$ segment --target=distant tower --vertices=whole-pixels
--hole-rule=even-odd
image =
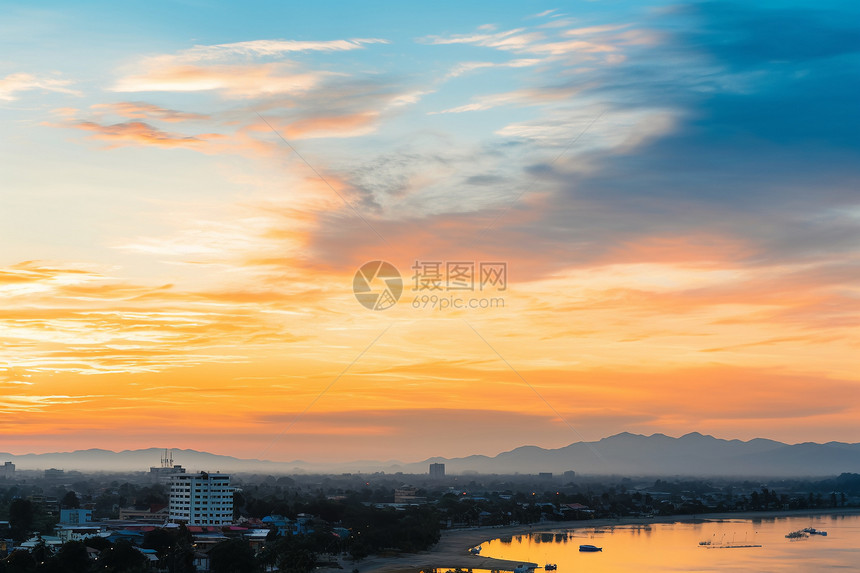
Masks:
[[[155,483],[160,483],[166,485],[170,483],[172,476],[186,473],[186,470],[181,465],[175,464],[172,450],[165,449],[161,457],[161,463],[160,467],[150,467],[150,480]]]
[[[445,464],[441,463],[432,463],[429,467],[429,474],[431,479],[441,479],[445,477]]]
[[[15,476],[15,464],[7,460],[2,468],[3,472],[3,477],[7,479],[13,479]]]

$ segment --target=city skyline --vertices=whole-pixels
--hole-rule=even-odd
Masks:
[[[550,4],[444,2],[426,6],[337,4],[337,18],[322,6],[157,3],[144,9],[98,2],[72,7],[51,1],[38,7],[7,3],[0,27],[0,158],[0,327],[1,449],[16,454],[87,449],[188,448],[245,458],[318,461],[494,454],[525,444],[551,448],[624,432],[678,436],[696,431],[722,438],[860,442],[860,375],[857,371],[860,249],[860,143],[857,6],[842,2],[684,3],[591,2]],[[355,276],[373,260],[389,262],[403,280],[397,301],[358,297],[392,274]]]

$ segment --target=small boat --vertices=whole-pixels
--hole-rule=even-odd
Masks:
[[[549,564],[549,563],[545,565],[544,569],[547,571],[553,571],[557,570],[557,565],[555,564]]]
[[[806,528],[801,531],[808,533],[812,535],[816,535],[827,536],[827,532],[826,531],[818,530],[814,528]]]
[[[474,547],[469,550],[472,555],[479,555],[482,549],[481,545],[476,547]]]
[[[593,545],[580,545],[579,547],[579,551],[582,552],[595,552],[602,551],[602,547],[597,547]]]
[[[525,563],[517,566],[513,571],[513,573],[528,573],[533,572],[536,566],[536,565]]]

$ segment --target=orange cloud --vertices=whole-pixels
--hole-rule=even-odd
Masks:
[[[193,136],[187,136],[167,132],[143,122],[133,121],[109,125],[103,125],[89,121],[81,121],[71,125],[75,128],[93,133],[92,139],[108,142],[111,148],[127,145],[146,145],[169,148],[181,148],[198,149],[204,146],[210,141],[223,138],[223,135],[215,133],[206,133]]]
[[[220,91],[230,97],[242,98],[268,96],[278,94],[302,94],[319,85],[323,78],[332,75],[327,72],[295,72],[293,66],[273,63],[240,66],[226,65],[201,66],[188,64],[175,64],[156,66],[144,73],[124,77],[113,87],[116,92],[151,92],[164,91],[177,92]]]
[[[92,110],[98,113],[108,113],[131,119],[152,119],[169,122],[196,121],[202,121],[212,119],[209,115],[184,112],[163,108],[162,107],[144,102],[120,102],[109,104],[98,104],[91,106]]]
[[[332,137],[337,138],[343,138],[360,136],[375,132],[380,113],[371,111],[342,115],[312,117],[295,121],[278,127],[278,131],[288,140]]]

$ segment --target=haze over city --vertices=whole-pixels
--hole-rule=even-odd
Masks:
[[[16,455],[89,449],[188,448],[243,458],[322,463],[498,454],[524,444],[555,448],[625,432],[676,436],[696,431],[726,439],[860,443],[860,373],[857,369],[860,249],[859,144],[858,6],[850,2],[764,2],[752,4],[650,2],[482,3],[256,4],[156,3],[143,8],[103,2],[4,4],[0,27],[0,392],[0,450]],[[388,261],[402,276],[402,293],[388,275],[355,275],[371,261]]]

